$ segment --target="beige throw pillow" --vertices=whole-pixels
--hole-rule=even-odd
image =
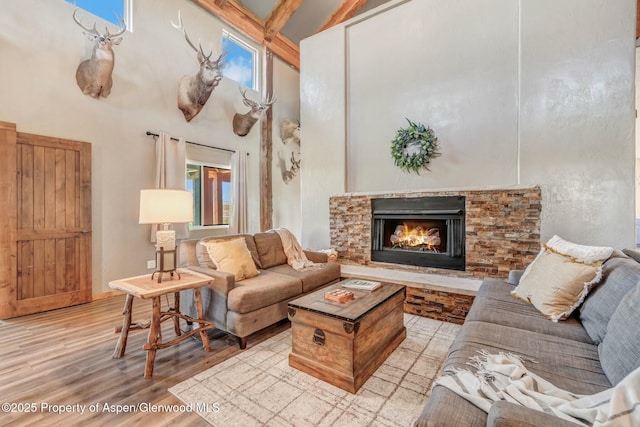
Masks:
[[[232,240],[213,242],[215,241],[201,242],[206,248],[212,261],[215,265],[217,270],[235,275],[235,281],[238,281],[256,276],[259,272],[247,247],[244,237],[240,237]]]
[[[518,286],[511,292],[512,296],[532,304],[545,316],[555,322],[565,319],[581,304],[591,288],[602,279],[602,263],[612,256],[614,249],[610,247],[589,246],[572,243],[554,235],[542,248],[540,252],[534,260],[526,269],[521,278]]]
[[[581,304],[591,287],[601,279],[601,262],[593,264],[580,263],[569,257],[555,252],[547,248],[537,257],[532,268],[512,293],[516,297],[532,304],[543,314],[554,322],[565,319]]]

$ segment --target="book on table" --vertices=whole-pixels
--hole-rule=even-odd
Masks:
[[[380,282],[358,279],[350,279],[341,282],[341,286],[345,288],[359,290],[368,291],[372,291],[377,289],[381,286]]]

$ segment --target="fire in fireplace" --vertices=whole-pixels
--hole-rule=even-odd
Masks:
[[[465,198],[461,196],[440,196],[436,197],[372,199],[372,260],[402,264],[461,270],[465,270],[465,216],[464,212]]]

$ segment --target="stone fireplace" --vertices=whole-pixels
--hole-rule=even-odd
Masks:
[[[540,250],[540,231],[541,193],[539,186],[503,189],[394,192],[390,193],[350,193],[333,196],[330,200],[330,231],[331,247],[337,251],[340,262],[347,264],[355,264],[462,277],[487,277],[506,278],[510,269],[524,269],[535,257]],[[417,251],[402,244],[394,245],[390,240],[393,233],[404,234],[404,223],[394,223],[395,219],[388,211],[387,199],[409,200],[409,204],[399,210],[410,211],[406,206],[412,207],[419,204],[418,199],[427,197],[462,201],[458,207],[443,207],[439,204],[433,209],[420,205],[418,209],[438,216],[420,225],[423,236],[417,239],[420,248],[428,250],[430,244],[436,248],[431,255],[444,254],[460,263],[454,267],[420,263],[397,264],[393,258],[379,258],[380,253],[387,253]],[[464,230],[464,239],[461,244],[448,230],[460,227]],[[457,222],[451,217],[461,211],[465,217]],[[390,241],[380,243],[380,234]],[[404,212],[414,216],[420,216],[415,212]],[[384,217],[384,224],[375,221]],[[433,244],[439,239],[440,245]]]
[[[372,199],[372,237],[371,260],[390,263],[460,270],[465,270],[465,196],[428,196],[411,198],[386,198]]]

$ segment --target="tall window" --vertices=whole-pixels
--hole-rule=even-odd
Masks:
[[[259,70],[258,51],[246,42],[224,30],[223,32],[222,44],[227,53],[225,59],[226,65],[223,71],[224,76],[233,80],[242,85],[254,90],[259,90],[258,78],[259,74]]]
[[[132,7],[132,0],[65,0],[92,14],[116,25],[120,25],[119,18],[124,21],[129,31],[132,31],[132,21],[131,17]]]
[[[187,190],[192,192],[193,198],[194,220],[191,226],[196,227],[202,226],[225,225],[229,224],[231,204],[231,169],[212,165],[188,163],[186,171]]]

